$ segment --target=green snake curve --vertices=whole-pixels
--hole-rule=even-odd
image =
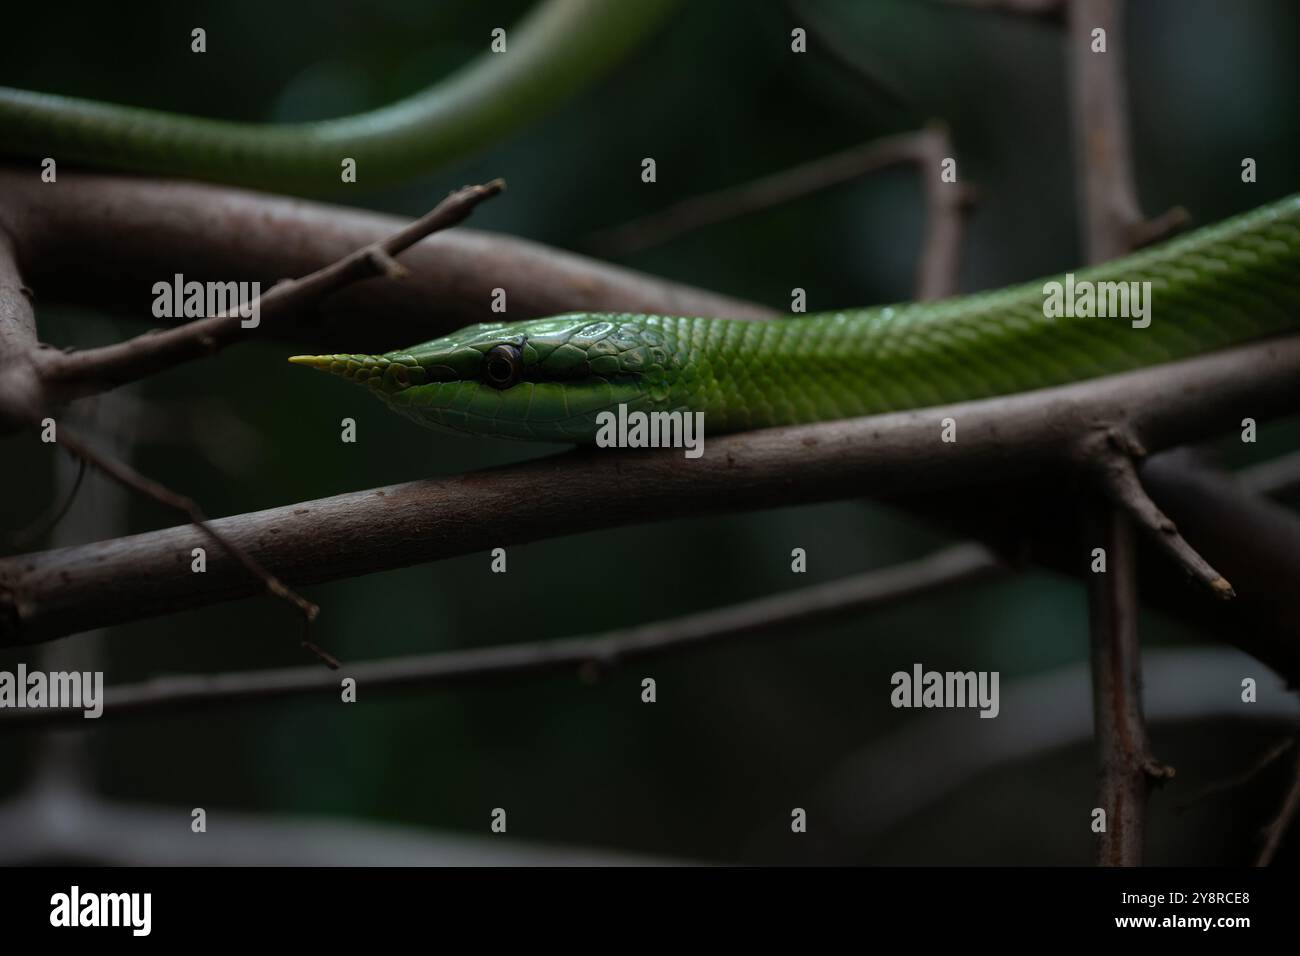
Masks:
[[[581,313],[513,323],[478,325],[421,345],[380,355],[294,356],[291,361],[328,371],[368,387],[394,410],[432,428],[528,440],[594,443],[601,415],[624,403],[629,411],[703,411],[705,428],[712,434],[924,407],[1058,385],[1187,357],[1247,341],[1300,329],[1300,193],[1117,260],[1077,272],[1074,282],[1150,282],[1150,322],[1145,328],[1119,317],[1047,317],[1043,281],[953,299],[799,316],[767,322],[646,315]]]
[[[625,56],[681,0],[546,0],[506,34],[506,53],[486,52],[451,76],[425,90],[377,110],[335,119],[293,124],[253,124],[207,119],[0,86],[0,153],[139,172],[147,172],[298,193],[325,193],[340,186],[342,160],[356,159],[358,183],[376,186],[425,173],[488,144],[594,81]]]
[[[1024,391],[1137,368],[1300,328],[1300,196],[1294,196],[1079,274],[1078,282],[1151,282],[1151,324],[1137,329],[1121,318],[1048,318],[1041,281],[936,303],[914,303],[752,323],[715,318],[609,314],[576,314],[516,323],[476,326],[420,346],[383,355],[296,356],[292,359],[364,383],[396,410],[423,424],[476,434],[582,443],[594,441],[598,414],[624,404],[631,411],[701,411],[711,433],[840,418]],[[372,184],[406,178],[478,148],[594,79],[618,60],[680,0],[545,0],[508,34],[508,54],[487,53],[438,85],[386,107],[340,119],[289,125],[255,125],[189,117],[0,87],[0,152],[302,192],[321,192],[338,183],[342,157],[357,159],[360,178]]]

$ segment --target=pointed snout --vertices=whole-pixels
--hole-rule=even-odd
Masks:
[[[297,355],[289,357],[289,362],[310,367],[333,374],[353,382],[390,392],[400,391],[413,384],[412,378],[422,378],[418,368],[412,368],[383,356],[355,354],[335,354],[331,355]]]

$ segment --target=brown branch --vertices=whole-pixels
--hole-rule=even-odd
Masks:
[[[942,162],[953,155],[946,127],[934,123],[916,137],[917,160],[926,201],[926,223],[916,282],[918,300],[934,300],[949,297],[957,292],[961,258],[961,248],[966,216],[975,197],[975,189],[962,182],[944,182],[941,178]]]
[[[237,313],[199,319],[167,331],[151,333],[114,345],[72,354],[35,349],[28,354],[37,367],[38,395],[16,397],[13,407],[35,423],[40,405],[56,404],[161,371],[171,365],[209,354],[231,343],[243,330]],[[280,283],[256,301],[264,323],[315,302],[334,291],[365,278],[380,275],[395,277],[406,274],[393,258],[427,236],[465,220],[479,203],[501,192],[505,183],[499,179],[482,186],[466,187],[452,194],[427,214],[380,241],[365,246],[302,278]],[[295,606],[303,615],[302,645],[333,669],[339,662],[311,640],[311,626],[320,609],[280,581],[242,547],[211,526],[193,500],[143,476],[128,466],[96,451],[64,427],[59,441],[68,451],[121,484],[189,516],[194,525],[225,550],[272,595]],[[17,275],[8,249],[0,249],[0,259]],[[0,271],[0,282],[10,277]]]
[[[1078,169],[1083,182],[1081,207],[1084,213],[1087,259],[1094,263],[1120,257],[1136,247],[1164,237],[1188,222],[1187,212],[1177,207],[1149,222],[1144,219],[1137,198],[1130,147],[1124,73],[1124,36],[1120,13],[1123,0],[1069,0],[1067,13]],[[1092,30],[1105,29],[1106,52],[1092,52]]]
[[[1273,861],[1289,828],[1300,813],[1300,755],[1298,755],[1292,782],[1277,816],[1264,830],[1264,844],[1255,862],[1256,867],[1269,866]]]
[[[943,549],[919,560],[826,583],[672,619],[602,634],[348,664],[341,675],[355,679],[360,693],[406,689],[440,689],[488,679],[570,672],[589,677],[608,671],[631,660],[733,640],[784,634],[804,634],[809,627],[828,625],[860,613],[991,576],[1003,567],[986,549],[973,543]],[[165,677],[106,689],[103,716],[118,717],[182,710],[210,704],[339,692],[339,677],[312,667],[221,674]],[[0,728],[43,726],[82,720],[80,711],[36,710],[10,710],[0,715]]]
[[[7,232],[0,230],[0,361],[4,361],[37,348],[37,337],[31,291],[26,287],[18,268],[13,239]]]
[[[1078,438],[1101,422],[1123,423],[1152,451],[1187,443],[1236,425],[1247,408],[1260,419],[1300,409],[1300,338],[1291,336],[1059,388],[866,418],[736,434],[709,440],[703,458],[687,461],[677,451],[585,450],[452,478],[419,481],[213,521],[215,527],[294,584],[328,580],[548,537],[706,512],[735,511],[849,497],[898,495],[1016,478],[1052,482],[1076,466]],[[0,560],[0,645],[43,641],[81,630],[236,598],[251,591],[240,569],[214,553],[203,576],[188,574],[188,555],[198,536],[192,528],[179,527],[85,546]],[[947,444],[937,438],[943,417],[959,422],[961,441]],[[791,482],[791,463],[798,463],[799,481]],[[611,499],[606,490],[617,485],[624,492]]]
[[[1283,676],[1291,687],[1300,687],[1300,594],[1294,583],[1300,579],[1300,515],[1278,503],[1239,491],[1231,474],[1197,465],[1182,449],[1152,456],[1141,470],[1143,484],[1188,540],[1195,541],[1202,552],[1215,555],[1215,567],[1237,586],[1238,597],[1230,601],[1189,601],[1186,575],[1159,552],[1145,556],[1142,586],[1166,612],[1206,634],[1243,648]]]
[[[12,234],[27,280],[47,299],[140,312],[140,292],[159,276],[181,271],[193,278],[232,277],[269,283],[279,276],[309,273],[361,246],[381,240],[404,225],[402,220],[369,212],[190,183],[65,172],[54,190],[26,174],[0,169],[0,228]],[[580,308],[764,318],[775,314],[770,309],[618,268],[522,240],[459,228],[421,241],[402,258],[412,269],[407,282],[363,282],[338,292],[308,311],[311,322],[291,329],[296,348],[329,352],[344,338],[359,351],[383,351],[491,318],[488,307],[492,287],[509,286],[511,317],[520,318]],[[1161,471],[1157,488],[1156,456],[1143,471],[1143,480],[1188,536],[1210,550],[1244,596],[1235,602],[1204,606],[1189,604],[1180,582],[1158,562],[1143,581],[1155,603],[1222,639],[1238,644],[1298,682],[1296,593],[1284,570],[1294,566],[1296,528],[1291,516],[1264,502],[1235,495],[1227,481],[1185,483],[1186,469]],[[922,512],[959,528],[979,510],[993,515],[1009,507],[993,490],[968,489],[935,497]],[[1058,546],[1055,520],[1042,520],[1031,553],[1055,568],[1075,568],[1076,558]],[[967,529],[988,541],[999,540],[1024,517],[1012,507],[1001,524]],[[1045,490],[1020,486],[1017,498]],[[1242,403],[1242,415],[1256,415],[1250,402]],[[0,597],[0,615],[14,611]],[[979,509],[954,503],[979,502]]]
[[[10,414],[35,424],[41,406],[53,404],[152,374],[172,365],[213,352],[229,344],[243,331],[239,315],[229,314],[197,320],[167,331],[152,333],[110,346],[72,354],[30,349],[27,360],[35,363],[39,393],[14,396]],[[317,301],[332,292],[370,276],[405,274],[393,258],[432,233],[464,221],[478,204],[502,191],[505,183],[499,179],[482,186],[467,187],[452,194],[427,214],[383,240],[365,246],[303,278],[280,283],[256,301],[264,322]],[[211,526],[193,501],[143,476],[125,464],[99,453],[64,427],[60,441],[68,451],[123,485],[188,515],[195,526],[226,550],[245,570],[260,580],[269,593],[297,607],[304,617],[302,645],[333,669],[339,662],[313,642],[309,630],[320,609],[284,584],[241,547]],[[24,331],[34,332],[33,322],[24,323],[25,313],[6,298],[0,305],[5,308],[4,329],[8,345]],[[9,246],[0,247],[0,288],[20,284]],[[10,362],[20,367],[22,356],[12,356]]]
[[[43,298],[140,316],[145,291],[160,277],[183,272],[187,278],[259,281],[265,289],[285,276],[306,275],[402,229],[410,220],[353,208],[302,201],[204,184],[62,171],[56,189],[29,174],[0,166],[0,229],[12,234],[24,276]],[[405,282],[366,281],[338,291],[304,311],[306,320],[291,329],[271,329],[275,336],[291,331],[296,343],[334,352],[342,340],[354,351],[380,352],[424,341],[476,322],[500,320],[491,310],[493,288],[509,289],[509,318],[523,319],[574,311],[625,311],[754,319],[774,316],[773,309],[610,265],[511,236],[490,234],[463,227],[438,233],[415,245],[401,259],[411,273]]]
[[[1204,586],[1215,596],[1225,600],[1236,596],[1230,583],[1190,546],[1179,532],[1176,525],[1159,508],[1144,489],[1134,463],[1145,458],[1146,452],[1133,436],[1121,429],[1107,428],[1094,433],[1081,445],[1080,460],[1096,477],[1112,502],[1122,508],[1153,541],[1194,579]]]
[[[940,211],[945,215],[959,215],[971,201],[971,192],[961,183],[939,183],[939,160],[951,154],[945,128],[933,124],[925,130],[879,139],[737,186],[684,200],[646,217],[599,232],[590,241],[591,247],[606,255],[621,255],[653,246],[692,231],[778,205],[892,166],[912,163],[922,170],[931,217]],[[946,227],[941,237],[944,250],[951,244]]]
[[[249,573],[261,581],[267,592],[299,609],[304,619],[304,631],[301,645],[334,670],[340,666],[337,660],[313,642],[310,637],[311,624],[319,614],[319,607],[287,587],[238,544],[212,526],[195,502],[142,475],[125,463],[101,454],[74,435],[64,426],[58,432],[58,442],[73,455],[129,489],[187,515],[192,524],[226,551]]]
[[[199,319],[168,330],[151,332],[110,346],[70,353],[49,350],[39,353],[38,369],[46,403],[58,405],[72,398],[107,389],[154,374],[176,364],[209,355],[247,334],[237,313]],[[367,245],[302,278],[279,282],[256,300],[262,326],[274,324],[280,317],[311,305],[332,292],[367,278],[405,274],[393,258],[430,234],[462,222],[478,204],[504,190],[504,181],[496,180],[485,185],[466,187],[449,195],[430,212],[381,241]]]
[[[37,393],[38,381],[32,357],[39,348],[31,292],[24,282],[18,266],[14,243],[10,235],[0,226],[0,432],[17,428],[37,415],[33,394]]]
[[[1150,758],[1141,707],[1140,646],[1137,630],[1136,564],[1130,519],[1193,577],[1222,599],[1234,596],[1232,585],[1190,546],[1143,488],[1135,464],[1146,456],[1142,437],[1125,427],[1107,423],[1085,440],[1086,463],[1112,503],[1097,513],[1093,523],[1104,532],[1110,569],[1105,579],[1091,581],[1093,686],[1097,741],[1102,763],[1102,799],[1109,818],[1098,849],[1101,865],[1138,865],[1141,861],[1149,780],[1173,775]],[[1129,140],[1121,0],[1068,0],[1066,17],[1078,172],[1082,182],[1079,199],[1088,261],[1094,264],[1121,256],[1184,226],[1190,217],[1179,207],[1149,222],[1143,218],[1138,200]],[[1104,49],[1094,51],[1094,29],[1104,31]]]
[[[1103,866],[1132,866],[1141,864],[1146,798],[1150,780],[1171,777],[1174,771],[1157,763],[1150,754],[1141,708],[1140,653],[1137,630],[1138,608],[1133,533],[1127,515],[1107,505],[1095,507],[1092,518],[1093,540],[1101,542],[1106,558],[1106,571],[1092,575],[1089,585],[1095,732],[1101,762],[1100,803],[1106,814],[1105,829],[1099,836],[1098,861]]]
[[[1242,492],[1231,474],[1207,466],[1179,448],[1151,455],[1141,466],[1141,480],[1151,497],[1201,553],[1215,555],[1215,567],[1238,587],[1238,597],[1230,601],[1210,600],[1148,536],[1138,535],[1142,604],[1153,609],[1209,639],[1240,647],[1300,688],[1300,588],[1300,513],[1264,498]],[[1078,534],[1063,533],[1061,516],[1077,511],[1078,480],[1060,482],[1033,473],[965,486],[958,490],[930,491],[890,499],[915,516],[954,535],[979,540],[1016,565],[1032,564],[1084,582],[1091,576],[1080,558],[1082,544]]]

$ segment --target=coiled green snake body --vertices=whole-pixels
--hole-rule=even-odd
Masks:
[[[1150,283],[1142,322],[1118,315],[1056,315],[1044,306],[1051,287],[1043,281],[938,302],[906,304],[753,322],[715,318],[583,313],[513,323],[478,325],[415,347],[379,355],[296,356],[290,360],[328,371],[369,387],[393,409],[424,425],[474,434],[530,440],[593,443],[600,429],[599,415],[625,404],[628,411],[700,411],[711,434],[825,420],[961,401],[1057,385],[1187,357],[1258,338],[1300,329],[1300,199],[1299,194],[1072,276],[1071,287],[1103,289],[1102,283]]]

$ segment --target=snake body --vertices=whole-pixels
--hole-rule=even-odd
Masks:
[[[528,321],[475,326],[419,346],[382,355],[297,356],[292,359],[364,383],[395,410],[424,425],[512,438],[586,443],[596,440],[603,411],[702,412],[707,430],[717,433],[870,414],[1019,392],[1137,368],[1300,328],[1300,196],[1294,196],[1078,274],[1075,283],[1150,283],[1150,325],[1136,329],[1124,316],[1048,315],[1043,281],[942,301],[793,316],[772,322],[742,322],[722,318],[580,313]],[[355,158],[359,182],[405,179],[478,148],[599,76],[629,50],[680,0],[545,0],[508,36],[506,53],[489,52],[439,84],[388,107],[341,119],[282,126],[230,123],[0,87],[0,152],[305,192],[321,191],[340,181],[341,160]]]
[[[487,51],[456,73],[418,93],[379,109],[341,118],[293,124],[244,123],[194,117],[58,95],[0,87],[0,153],[251,186],[292,193],[325,193],[340,186],[343,159],[356,162],[356,182],[365,186],[399,181],[427,172],[482,147],[602,76],[675,7],[679,0],[546,0],[505,34],[505,52]],[[244,38],[212,37],[212,44],[229,52]]]
[[[968,400],[1058,385],[1191,356],[1246,341],[1300,329],[1300,199],[1299,194],[1074,275],[1072,283],[1150,283],[1149,324],[1138,328],[1125,316],[1048,316],[1044,280],[953,299],[787,317],[769,322],[653,315],[580,313],[527,321],[473,326],[412,348],[376,355],[295,356],[291,361],[331,372],[368,387],[394,410],[424,425],[472,434],[542,441],[593,443],[600,429],[599,415],[625,404],[628,411],[703,411],[706,430],[719,433],[840,418]]]

